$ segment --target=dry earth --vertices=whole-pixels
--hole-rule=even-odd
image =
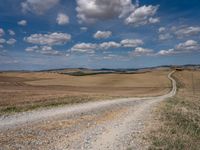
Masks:
[[[105,101],[93,102],[62,107],[30,112],[22,113],[5,117],[1,115],[0,122],[0,137],[1,149],[52,149],[89,149],[93,150],[100,149],[125,149],[129,148],[136,149],[145,149],[147,145],[142,141],[141,136],[146,123],[151,116],[151,110],[160,102],[167,98],[174,96],[176,92],[176,84],[175,80],[171,78],[171,73],[167,76],[172,82],[172,90],[167,94],[161,96],[141,98],[128,98]]]
[[[63,104],[67,104],[76,103],[99,100],[128,97],[134,97],[153,96],[162,95],[166,93],[170,90],[170,83],[166,77],[170,70],[155,70],[144,73],[128,74],[104,74],[81,76],[75,76],[65,75],[57,73],[43,72],[17,73],[19,72],[8,72],[0,73],[0,114],[15,111],[24,111],[32,109],[39,107],[56,105]]]

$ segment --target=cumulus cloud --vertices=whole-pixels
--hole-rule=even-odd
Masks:
[[[25,1],[21,3],[22,11],[25,12],[30,12],[41,15],[42,14],[43,14],[48,10],[55,6],[55,5],[59,3],[60,0],[25,0]]]
[[[94,52],[98,47],[98,45],[97,44],[87,43],[77,43],[79,44],[75,44],[70,50],[72,52],[87,53],[94,53]]]
[[[153,5],[139,7],[139,1],[137,1],[135,5],[132,2],[132,0],[76,0],[77,2],[77,7],[76,9],[78,13],[77,16],[78,20],[79,18],[79,23],[93,23],[99,20],[107,20],[115,18],[126,18],[125,21],[126,24],[132,24],[137,26],[139,25],[150,24],[154,24],[159,22],[160,20],[159,18],[153,17],[156,13],[158,9],[159,6],[151,6]]]
[[[156,54],[154,55],[159,55],[163,56],[175,54],[175,53],[174,49],[170,49],[168,50],[161,50]]]
[[[192,27],[183,27],[175,31],[175,35],[177,35],[177,37],[181,37],[179,38],[186,36],[196,35],[196,34],[200,33],[200,27],[196,27],[190,26]]]
[[[18,21],[18,25],[22,26],[26,26],[27,25],[27,21],[25,20],[20,20],[22,21]]]
[[[24,40],[29,43],[43,45],[60,45],[64,44],[69,41],[71,40],[71,35],[66,33],[61,33],[53,32],[55,33],[43,34],[33,34],[28,37],[25,37]]]
[[[15,34],[15,32],[13,30],[9,29],[8,31],[9,35],[14,36]]]
[[[2,48],[4,44],[12,45],[16,43],[16,40],[12,38],[8,40],[1,38],[0,39],[0,44]]]
[[[60,13],[57,15],[57,19],[56,20],[59,25],[65,25],[69,23],[69,18],[66,14]]]
[[[110,48],[119,48],[121,45],[122,44],[112,41],[108,42],[104,42],[99,44],[91,43],[79,43],[74,45],[70,50],[72,52],[87,53],[95,53],[96,50],[106,50]]]
[[[123,47],[129,47],[133,48],[144,44],[144,42],[142,40],[138,39],[125,39],[120,42]]]
[[[6,43],[10,45],[12,45],[16,43],[16,40],[12,38],[10,39],[6,42]]]
[[[0,37],[4,35],[5,33],[3,29],[1,27],[0,29]]]
[[[154,51],[151,49],[144,48],[140,47],[139,47],[135,48],[135,50],[130,54],[133,56],[149,56],[154,54]]]
[[[186,42],[178,44],[175,49],[178,51],[187,51],[185,52],[192,51],[199,50],[200,47],[199,46],[198,42],[193,40],[187,40]]]
[[[0,38],[0,44],[2,44],[6,43],[6,40],[2,38]]]
[[[187,53],[191,52],[200,51],[200,46],[198,42],[193,40],[188,40],[182,43],[177,44],[174,48],[167,50],[163,50],[159,51],[156,55],[170,55],[182,53]]]
[[[127,24],[130,24],[135,25],[135,26],[148,24],[152,23],[156,23],[160,20],[157,18],[152,18],[156,13],[159,7],[160,6],[151,6],[153,5],[145,6],[144,4],[144,6],[136,8],[125,20],[126,25]]]
[[[45,55],[62,55],[62,53],[56,50],[55,50],[50,46],[33,46],[31,47],[27,47],[25,50],[25,51],[30,52],[34,52],[39,53]]]
[[[132,4],[132,0],[121,0],[122,5],[122,9],[120,14],[119,17],[119,18],[123,18],[130,14],[130,11],[131,13],[134,9],[135,11],[135,8],[139,6],[139,3],[138,6],[136,2],[136,5]]]
[[[28,47],[24,50],[28,52],[33,52],[38,49],[40,48],[37,46],[31,46],[33,47]]]
[[[109,41],[111,42],[106,42],[102,43],[99,45],[100,49],[105,49],[114,48],[118,48],[122,45],[113,41]]]
[[[12,38],[8,39],[10,40],[3,39],[5,38],[0,38],[0,48],[3,48],[6,44],[11,45],[15,44],[16,42],[16,40]]]
[[[173,36],[169,33],[164,33],[159,35],[159,40],[164,40],[171,39]]]
[[[176,27],[174,26],[170,28],[161,27],[158,29],[159,37],[160,40],[164,40],[174,38],[172,37],[176,37],[182,39],[182,38],[191,36],[198,35],[200,32],[200,27],[196,26],[197,27],[189,26],[190,27],[186,26],[178,26]]]
[[[160,27],[158,30],[159,33],[162,33],[166,31],[166,28],[164,27]]]
[[[113,34],[112,33],[111,31],[97,31],[94,35],[93,37],[97,39],[103,39],[104,37],[104,39],[109,37]]]
[[[174,36],[170,29],[168,29],[164,27],[160,27],[158,30],[158,36],[159,40],[164,41],[162,40],[167,40],[173,38]]]
[[[77,4],[77,8],[76,9],[78,13],[77,17],[78,17],[80,23],[84,22],[87,23],[92,23],[98,20],[106,20],[111,19],[117,17],[123,17],[135,9],[134,5],[133,5],[131,0],[76,0]]]
[[[149,18],[149,22],[150,24],[154,24],[160,22],[160,19],[158,18],[151,18],[153,17]]]
[[[125,39],[120,42],[110,41],[97,44],[95,43],[79,43],[73,46],[70,50],[72,52],[90,53],[95,53],[96,50],[105,50],[115,48],[125,47],[130,48],[136,47],[140,45],[143,45],[144,44],[142,40],[138,39]]]

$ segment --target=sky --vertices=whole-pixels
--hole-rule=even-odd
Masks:
[[[200,64],[200,0],[103,0],[0,0],[0,70],[37,70],[59,68],[75,68],[79,67],[92,68],[136,68],[166,65]]]

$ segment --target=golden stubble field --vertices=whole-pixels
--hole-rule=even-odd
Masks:
[[[131,74],[103,74],[80,76],[74,76],[61,74],[57,73],[47,72],[31,72],[27,73],[13,72],[6,72],[0,73],[0,112],[21,111],[32,109],[39,107],[56,105],[73,103],[77,103],[95,100],[101,100],[122,97],[135,97],[152,96],[161,95],[168,92],[171,86],[170,82],[167,78],[167,74],[171,71],[169,70],[154,70],[146,72]]]

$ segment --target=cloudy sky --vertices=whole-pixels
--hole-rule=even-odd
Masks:
[[[145,67],[174,64],[200,64],[200,0],[103,0],[0,0],[0,70],[20,69],[21,70],[33,70],[54,68],[75,67],[102,68],[132,68]]]

